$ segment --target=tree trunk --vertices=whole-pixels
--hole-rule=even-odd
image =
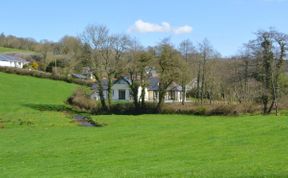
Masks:
[[[185,103],[186,95],[186,88],[185,84],[182,84],[182,105],[186,104]]]
[[[142,86],[141,97],[141,108],[144,109],[145,105],[145,88],[146,87]]]
[[[99,76],[94,74],[95,78],[97,81],[97,85],[98,85],[97,87],[100,99],[101,105],[104,111],[107,111],[108,110],[105,100],[103,87],[102,82],[102,80],[98,77]]]
[[[200,87],[200,81],[201,73],[200,68],[201,66],[199,61],[199,66],[197,76],[197,99],[199,103],[200,96],[201,98]]]
[[[205,89],[205,78],[206,68],[205,64],[206,66],[206,61],[205,57],[204,57],[202,73],[202,77],[201,88],[201,104],[203,104],[204,95]]]
[[[268,110],[267,109],[267,114],[270,114],[275,104],[275,103],[274,99],[271,103],[271,104]]]
[[[145,86],[146,88],[145,83],[145,78],[144,80],[145,76],[144,78],[145,72],[144,70],[141,70],[141,73],[140,78],[141,84],[140,84],[142,88],[141,93],[141,97],[140,95],[141,99],[141,109],[144,109],[145,105]]]
[[[139,111],[139,106],[138,91],[138,87],[140,86],[133,86],[129,87],[131,88],[133,100],[134,105],[136,113],[137,112]]]
[[[263,109],[263,114],[267,114],[268,108],[268,96],[267,95],[263,95],[262,97]]]
[[[110,110],[112,106],[112,85],[113,85],[111,76],[108,76],[108,84],[107,93],[108,91],[107,95],[108,105],[108,109]]]
[[[159,99],[156,109],[156,110],[159,114],[162,110],[163,105],[164,103],[164,99],[166,92],[167,91],[159,91]]]

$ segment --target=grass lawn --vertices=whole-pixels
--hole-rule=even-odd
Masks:
[[[27,50],[24,50],[12,48],[0,47],[0,54],[3,53],[25,53],[23,54],[29,53],[34,54],[35,52]]]
[[[217,177],[288,177],[288,116],[284,114],[280,117],[270,116],[208,117],[181,115],[160,115],[120,116],[116,115],[94,116],[94,119],[107,124],[105,127],[97,128],[80,127],[70,122],[71,116],[62,112],[53,111],[53,107],[60,108],[64,101],[77,86],[62,82],[0,73],[0,123],[5,127],[0,130],[0,177],[110,177]],[[46,108],[40,112],[39,107]]]

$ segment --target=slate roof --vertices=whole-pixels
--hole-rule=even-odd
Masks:
[[[147,87],[148,91],[158,91],[159,89],[159,78],[155,77],[151,77],[150,79],[149,77],[149,86]],[[182,87],[174,82],[167,88],[167,91],[182,91]],[[113,81],[113,84],[115,84],[122,80],[125,80],[129,82],[130,83],[132,82],[126,77],[122,77],[118,79]],[[102,82],[103,89],[106,90],[108,89],[108,81],[107,79],[103,79]],[[96,83],[92,85],[92,89],[95,90],[97,90],[98,86],[98,84]]]
[[[159,89],[159,78],[155,77],[151,77],[149,80],[149,85],[147,89],[150,91],[158,91]],[[182,91],[182,87],[174,82],[167,88],[167,91]]]
[[[87,77],[81,74],[72,74],[72,77],[80,79],[84,79],[83,80],[87,78]]]
[[[182,91],[182,86],[179,85],[174,82],[167,88],[167,91]]]
[[[0,61],[16,62],[21,62],[26,64],[27,63],[29,62],[19,57],[9,55],[1,54],[0,55]]]
[[[122,83],[123,84],[126,84],[126,82],[131,83],[131,81],[126,77],[121,77],[121,78],[113,80],[113,84],[117,84],[115,83],[122,84],[121,83],[121,81],[121,80],[125,80],[124,83]],[[102,85],[104,90],[108,90],[108,81],[107,79],[103,79],[102,81]],[[96,83],[92,85],[92,89],[95,90],[97,90],[98,86],[98,84]]]
[[[108,90],[108,80],[107,79],[103,79],[102,82],[103,91],[104,90]],[[98,88],[98,84],[96,83],[92,85],[92,89],[95,90],[99,89]]]

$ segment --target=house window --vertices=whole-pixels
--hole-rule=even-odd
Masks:
[[[175,91],[172,91],[168,92],[168,99],[171,100],[175,100]]]
[[[114,90],[112,90],[112,96],[114,96]]]
[[[126,98],[126,91],[124,90],[120,90],[118,91],[119,93],[119,100],[125,100]]]

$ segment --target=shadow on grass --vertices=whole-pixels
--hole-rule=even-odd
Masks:
[[[46,104],[24,104],[23,106],[34,109],[40,111],[50,111],[61,112],[65,112],[73,114],[77,114],[82,113],[84,112],[77,111],[73,109],[72,108],[65,105]]]
[[[44,104],[24,104],[23,106],[34,109],[40,111],[48,111],[61,112],[69,114],[72,118],[75,123],[78,123],[78,125],[89,127],[101,127],[107,125],[105,124],[99,123],[94,121],[86,112],[77,111],[70,107],[65,105]]]

